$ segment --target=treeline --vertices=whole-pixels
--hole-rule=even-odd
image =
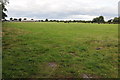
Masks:
[[[103,24],[107,23],[112,24],[116,24],[120,23],[120,17],[116,17],[113,19],[111,19],[107,21],[105,21],[103,16],[98,16],[100,17],[93,18],[93,20],[86,21],[84,20],[47,20],[49,19],[42,20],[38,20],[30,19],[32,20],[27,20],[27,18],[22,18],[24,19],[20,18],[19,19],[15,18],[9,18],[11,19],[7,21],[9,21],[22,22],[20,21],[25,22],[56,22],[60,23],[58,22],[71,23],[94,23]]]

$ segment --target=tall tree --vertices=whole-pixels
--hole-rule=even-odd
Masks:
[[[5,19],[6,16],[7,18],[7,14],[5,13],[7,10],[5,6],[7,5],[8,2],[9,4],[8,0],[0,0],[0,19]]]

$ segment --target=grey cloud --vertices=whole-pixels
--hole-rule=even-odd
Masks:
[[[70,0],[72,1],[68,0],[43,0],[45,1],[41,0],[25,0],[25,2],[22,0],[21,1],[13,0],[13,1],[17,2],[15,3],[13,2],[8,8],[8,13],[9,17],[25,17],[32,18],[43,19],[47,18],[52,19],[64,19],[68,18],[73,19],[79,19],[79,18],[86,19],[85,15],[90,17],[92,18],[94,16],[98,16],[102,15],[106,17],[106,19],[108,19],[112,17],[117,16],[117,6],[115,4],[117,4],[116,2],[112,6],[112,3],[108,3],[108,4],[106,3],[110,1],[114,1],[115,0],[105,0],[107,1],[102,0],[104,1],[100,0],[102,1],[96,0]],[[79,15],[83,15],[83,18],[81,16]],[[18,3],[21,2],[21,4]],[[22,3],[23,1],[23,5]],[[78,18],[77,17],[78,15]]]

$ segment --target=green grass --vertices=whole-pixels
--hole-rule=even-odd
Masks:
[[[90,77],[99,78],[117,78],[118,76],[118,28],[117,24],[95,24],[73,23],[33,23],[22,22],[20,23],[3,23],[3,78],[83,78],[84,74]]]

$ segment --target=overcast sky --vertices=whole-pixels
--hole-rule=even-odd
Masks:
[[[112,18],[118,16],[118,4],[119,0],[9,0],[11,4],[7,5],[8,9],[8,18],[12,17],[15,18],[21,18],[19,17],[23,18],[25,17],[31,19],[31,18],[36,19],[47,19],[45,18],[50,19],[73,19],[71,20],[76,19],[87,20],[91,20],[95,17],[100,16],[100,15],[105,16],[106,21],[107,20]]]

